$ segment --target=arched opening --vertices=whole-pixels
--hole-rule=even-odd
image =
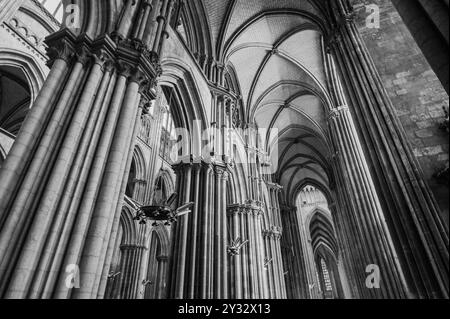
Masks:
[[[30,108],[31,98],[31,92],[29,83],[25,74],[22,70],[16,67],[8,66],[0,66],[0,128],[2,133],[9,136],[11,138],[16,136]]]
[[[324,259],[323,258],[319,258],[319,262],[317,266],[319,271],[321,275],[319,278],[320,278],[321,286],[321,290],[324,296],[324,299],[334,299],[333,291],[334,291],[333,287],[331,283],[330,276],[328,269],[328,267]]]
[[[0,144],[3,154],[0,155],[5,160],[7,155],[10,151],[26,117],[27,116],[38,93],[44,82],[46,76],[45,72],[33,56],[21,51],[2,46],[0,53]]]
[[[20,68],[6,65],[0,65],[0,168],[13,144],[25,118],[29,111],[32,97],[31,87],[25,73]]]
[[[344,270],[342,266],[342,262],[333,219],[326,195],[317,187],[307,183],[301,189],[298,193],[296,200],[295,214],[296,225],[291,227],[297,228],[289,235],[293,237],[288,242],[293,244],[292,252],[286,252],[286,256],[291,260],[287,265],[291,272],[303,273],[303,278],[287,283],[294,292],[299,289],[298,285],[305,287],[305,298],[316,299],[343,299],[349,297],[349,292],[344,293],[344,287],[348,287],[342,282],[347,278]],[[300,260],[296,260],[296,254],[300,254]],[[294,239],[298,236],[299,241]]]
[[[162,176],[159,176],[155,184],[153,201],[155,205],[160,205],[166,202],[168,198],[167,193],[168,195],[168,191],[164,182]]]
[[[343,290],[341,271],[338,266],[338,262],[340,253],[333,220],[326,196],[320,190],[313,186],[308,185],[303,188],[298,197],[298,209],[301,223],[305,225],[301,231],[306,233],[302,237],[306,239],[307,244],[305,248],[305,259],[306,269],[310,268],[313,273],[317,272],[316,276],[313,274],[309,276],[309,280],[314,279],[309,284],[311,298],[336,299],[341,299],[345,298]]]
[[[170,102],[166,102],[166,106],[163,114],[162,120],[161,139],[159,153],[160,158],[169,164],[175,162],[177,159],[177,153],[173,152],[173,147],[177,141],[177,137],[175,131],[175,126],[173,116],[171,112],[171,107]]]
[[[315,263],[319,279],[319,283],[318,287],[320,291],[321,298],[326,299],[341,299],[345,298],[342,288],[341,279],[338,268],[336,259],[333,252],[330,251],[328,247],[322,246],[317,249],[315,253]]]
[[[144,204],[146,196],[148,175],[147,177],[147,166],[146,161],[140,146],[136,144],[134,151],[129,173],[127,183],[125,194],[128,199],[132,201],[136,204],[140,205]]]
[[[128,181],[127,183],[125,195],[130,198],[133,199],[135,191],[136,181],[136,162],[134,158],[132,161],[132,163],[130,169],[130,171],[128,177]]]
[[[145,299],[164,299],[166,295],[166,266],[168,257],[163,254],[162,245],[160,236],[156,230],[154,230],[151,235],[150,244],[148,266],[147,276],[146,281],[147,284],[145,290]]]
[[[187,18],[185,4],[183,1],[179,6],[178,10],[178,14],[176,23],[175,28],[175,29],[179,34],[187,45],[189,46],[192,42],[191,38],[191,34],[192,30],[190,30],[187,23],[186,24]]]

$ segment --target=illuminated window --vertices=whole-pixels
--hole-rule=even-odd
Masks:
[[[47,10],[50,13],[60,22],[62,22],[63,14],[63,4],[61,0],[38,0]]]
[[[326,291],[332,291],[332,287],[329,274],[326,263],[325,262],[322,258],[321,260],[321,264],[323,276],[325,284],[325,287]]]
[[[161,138],[160,151],[159,156],[169,163],[176,161],[178,155],[173,152],[173,147],[176,143],[177,138],[175,132],[174,122],[171,114],[168,107],[166,107],[166,111],[163,116],[162,127]]]

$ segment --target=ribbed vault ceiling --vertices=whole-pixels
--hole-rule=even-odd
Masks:
[[[259,128],[274,128],[278,130],[278,182],[284,187],[286,196],[293,198],[300,185],[307,180],[312,180],[325,187],[329,185],[329,170],[328,166],[329,150],[326,116],[327,96],[325,74],[323,63],[322,37],[318,23],[322,14],[312,0],[279,0],[275,1],[257,0],[234,0],[225,1],[203,0],[209,21],[213,44],[224,58],[225,64],[235,71],[238,80],[248,122],[255,121]],[[266,146],[274,142],[266,137]]]

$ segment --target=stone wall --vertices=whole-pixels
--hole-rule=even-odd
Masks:
[[[353,0],[356,16],[356,22],[368,48],[372,56],[399,118],[402,123],[415,154],[420,163],[426,178],[435,195],[444,214],[444,218],[448,225],[448,185],[440,184],[435,177],[436,173],[443,170],[449,163],[449,134],[439,128],[445,117],[444,108],[448,110],[449,104],[449,98],[441,83],[431,68],[397,11],[389,0]],[[368,28],[366,21],[371,12],[367,12],[366,6],[376,4],[380,9],[380,28]]]

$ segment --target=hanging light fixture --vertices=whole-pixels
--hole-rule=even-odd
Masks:
[[[192,202],[187,203],[177,208],[178,194],[174,193],[166,200],[164,200],[156,205],[145,206],[141,206],[138,210],[136,216],[133,218],[140,223],[139,224],[143,225],[147,224],[147,220],[153,221],[152,226],[157,227],[159,222],[163,222],[165,226],[169,226],[173,223],[177,221],[178,217],[180,217],[190,213],[194,203]],[[161,166],[160,171],[164,170],[163,169],[164,162],[161,158]],[[173,93],[172,91],[169,100],[169,106],[172,101]],[[168,125],[169,115],[167,115],[166,120],[166,128]],[[163,156],[166,152],[166,143],[164,143],[164,149]],[[157,189],[155,187],[153,196]]]

